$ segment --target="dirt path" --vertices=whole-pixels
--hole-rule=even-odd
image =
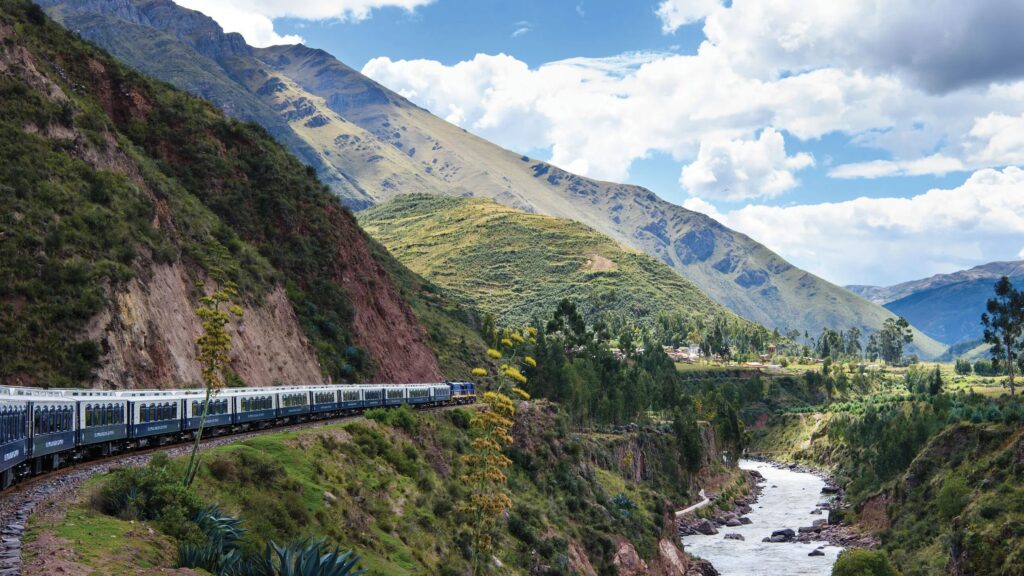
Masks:
[[[676,512],[676,517],[684,516],[685,515],[696,511],[709,505],[712,501],[706,497],[704,489],[699,490],[699,496],[703,499],[698,503]]]

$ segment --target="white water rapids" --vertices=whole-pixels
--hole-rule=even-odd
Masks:
[[[688,553],[710,561],[722,576],[794,576],[798,575],[829,576],[841,548],[825,545],[824,541],[807,544],[797,543],[772,543],[761,541],[775,530],[790,528],[795,531],[801,526],[811,526],[813,521],[827,517],[827,511],[821,515],[810,514],[823,499],[821,491],[825,481],[812,474],[777,468],[768,463],[740,460],[740,468],[759,471],[766,480],[761,494],[748,517],[753,523],[736,527],[718,527],[719,533],[711,536],[697,535],[683,538],[684,549]],[[744,541],[724,539],[730,532],[744,536]],[[810,552],[823,545],[824,556],[807,556]]]

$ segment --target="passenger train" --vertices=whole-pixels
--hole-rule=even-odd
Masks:
[[[0,489],[5,489],[19,479],[53,470],[69,463],[146,447],[192,440],[200,424],[205,396],[205,389],[115,391],[80,389],[51,389],[0,387]],[[203,437],[227,434],[318,419],[332,418],[357,413],[369,408],[405,405],[416,407],[468,404],[476,401],[475,385],[466,381],[441,383],[397,385],[372,384],[225,388],[211,398]]]

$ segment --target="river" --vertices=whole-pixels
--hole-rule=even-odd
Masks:
[[[740,460],[740,468],[759,471],[766,480],[761,494],[748,517],[753,523],[737,527],[720,527],[717,535],[707,536],[701,535],[687,536],[683,539],[684,549],[688,553],[710,561],[722,576],[790,576],[797,575],[828,576],[841,548],[830,546],[823,547],[824,556],[807,556],[814,550],[825,543],[768,543],[761,540],[776,530],[787,528],[796,529],[828,516],[809,514],[823,498],[821,492],[824,482],[816,475],[777,468],[768,463]],[[745,541],[725,539],[725,535],[732,533],[741,534]]]

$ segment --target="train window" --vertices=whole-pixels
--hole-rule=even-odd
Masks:
[[[403,397],[404,389],[402,388],[391,388],[393,389],[388,389],[386,394],[388,399],[399,399]]]
[[[344,401],[359,401],[359,390],[346,390],[342,392]]]
[[[87,404],[85,408],[85,427],[89,427],[93,425],[93,408],[91,404]]]

